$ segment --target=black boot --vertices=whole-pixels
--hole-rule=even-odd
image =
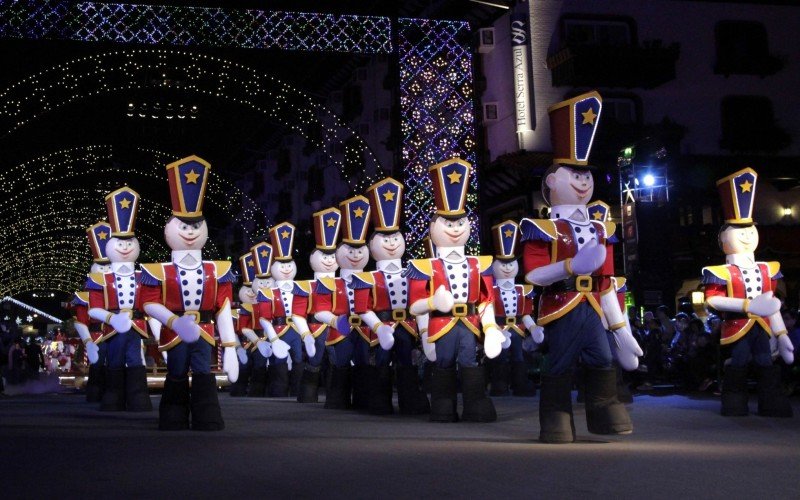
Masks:
[[[359,365],[354,365],[352,371],[352,408],[361,411],[367,411],[369,407],[369,395],[371,388],[375,381],[375,367]]]
[[[342,367],[338,367],[331,365],[328,386],[326,390],[326,398],[324,406],[325,409],[351,409],[351,366]]]
[[[268,397],[286,397],[288,394],[288,386],[289,382],[288,377],[288,363],[282,363],[280,364],[270,364],[268,370],[268,389],[267,393]]]
[[[214,374],[207,373],[205,374],[193,374],[191,386],[191,409],[192,429],[203,431],[218,431],[224,429],[225,426],[222,418],[217,389],[216,378]]]
[[[266,393],[268,381],[267,366],[257,368],[253,368],[250,374],[249,384],[247,390],[247,397],[264,397]]]
[[[231,397],[243,397],[247,395],[248,385],[252,370],[252,362],[248,362],[247,364],[242,364],[240,361],[239,366],[239,375],[236,382],[231,384],[229,393]]]
[[[433,370],[435,366],[432,362],[425,360],[423,363],[422,386],[423,393],[430,394],[432,391],[432,376]]]
[[[456,407],[457,402],[456,379],[456,367],[445,369],[433,366],[431,376],[431,407],[430,420],[434,422],[457,422],[458,418]]]
[[[509,396],[510,363],[506,361],[495,360],[489,360],[486,367],[489,371],[490,389],[490,396]]]
[[[185,430],[189,429],[189,382],[187,377],[179,379],[175,379],[167,375],[165,380],[159,408],[159,430]]]
[[[147,379],[147,372],[144,366],[130,367],[125,369],[126,399],[126,404],[127,410],[136,412],[143,411],[151,411],[153,408],[149,395]]]
[[[585,405],[588,431],[594,434],[632,434],[633,427],[627,410],[617,397],[617,371],[613,368],[604,369],[592,368],[585,368],[585,381],[586,385],[585,396]]]
[[[570,443],[575,441],[575,430],[572,411],[571,397],[572,381],[572,372],[554,376],[543,374],[541,378],[541,386],[539,410],[540,430],[539,440],[546,443]]]
[[[625,375],[624,372],[620,366],[615,364],[616,374],[617,393],[617,397],[620,402],[625,404],[629,404],[633,403],[633,395],[631,391],[628,383],[625,379]]]
[[[301,403],[318,403],[318,391],[320,375],[320,367],[306,366],[303,371],[301,380],[300,389],[298,394],[297,401]]]
[[[388,415],[393,414],[393,400],[392,402],[393,392],[391,370],[389,366],[380,366],[378,367],[373,367],[374,381],[370,384],[369,413],[375,415]]]
[[[100,411],[123,411],[126,409],[125,394],[125,372],[123,368],[117,369],[106,369],[106,390],[101,401]]]
[[[793,415],[791,404],[788,398],[781,388],[781,373],[780,366],[776,365],[757,368],[758,410],[758,415],[768,417],[778,417],[787,418]]]
[[[483,366],[461,368],[463,405],[462,420],[476,422],[491,422],[496,421],[497,417],[496,411],[493,402],[486,394],[486,385],[485,370]],[[507,368],[509,364],[504,364]]]
[[[301,361],[293,363],[292,368],[289,374],[289,396],[294,397],[299,395],[300,393],[301,380],[304,372],[304,362]]]
[[[520,397],[533,397],[536,393],[536,384],[528,377],[528,363],[524,362],[515,362],[511,364],[511,383],[512,395]]]
[[[430,405],[426,394],[420,388],[418,373],[416,366],[403,366],[397,365],[396,373],[399,413],[406,415],[413,415],[430,413]]]
[[[721,414],[724,416],[745,416],[749,415],[748,404],[747,379],[747,367],[726,366],[724,370],[723,383],[721,393]]]
[[[90,364],[86,388],[86,401],[91,403],[100,402],[103,396],[105,383],[104,378],[104,368],[98,363]]]

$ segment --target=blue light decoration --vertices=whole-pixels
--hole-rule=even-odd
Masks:
[[[472,235],[467,245],[467,252],[476,255],[480,253],[478,216],[476,212],[478,180],[474,120],[472,57],[470,46],[470,31],[468,22],[418,19],[400,19],[398,29],[398,49],[399,53],[402,157],[407,192],[404,202],[407,248],[410,255],[416,258],[424,257],[423,239],[427,234],[433,209],[433,193],[428,175],[428,167],[445,160],[457,156],[471,163],[473,168],[466,204],[467,213],[473,225]]]
[[[390,17],[363,16],[224,8],[211,8],[87,2],[73,2],[61,0],[0,0],[0,38],[53,39],[96,42],[134,43],[185,46],[197,46],[339,52],[365,54],[392,53]]]

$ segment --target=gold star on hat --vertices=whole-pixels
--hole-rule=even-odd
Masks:
[[[461,181],[462,174],[459,173],[455,171],[454,171],[447,175],[449,179],[451,184],[458,183]]]
[[[188,183],[194,183],[196,184],[198,179],[200,175],[194,172],[194,170],[191,170],[191,171],[185,174],[187,184]]]
[[[747,180],[741,184],[740,185],[740,186],[742,193],[747,192],[751,192],[751,189],[753,184],[748,181],[750,180]]]
[[[124,198],[120,201],[120,207],[126,209],[128,209],[130,205],[131,202],[132,201]]]
[[[588,108],[590,109],[583,113],[581,113],[583,117],[583,121],[582,124],[588,124],[593,125],[597,115],[594,113],[593,108]]]

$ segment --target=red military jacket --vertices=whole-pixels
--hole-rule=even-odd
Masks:
[[[506,325],[503,329],[512,331],[524,338],[531,334],[525,329],[524,325],[520,326],[517,319],[523,315],[533,315],[534,297],[533,286],[527,285],[515,284],[513,289],[507,290],[503,289],[496,285],[494,287],[494,310],[497,323],[501,326]],[[503,292],[511,293],[516,306],[516,311],[513,315],[511,311],[505,311]]]
[[[256,319],[263,318],[271,322],[278,337],[282,336],[291,328],[301,335],[306,332],[299,332],[293,322],[291,317],[298,316],[305,318],[307,314],[310,291],[310,286],[307,281],[293,282],[291,305],[290,303],[291,314],[287,316],[287,309],[284,303],[280,288],[277,287],[269,289],[265,288],[259,290],[258,295],[258,301],[255,311],[256,315]],[[275,324],[279,322],[284,324]]]
[[[545,288],[540,298],[537,324],[543,325],[562,317],[584,300],[588,301],[600,317],[604,317],[600,304],[600,295],[613,289],[612,279],[614,272],[612,243],[617,240],[614,236],[615,224],[611,222],[590,221],[590,226],[596,233],[598,244],[606,244],[607,254],[605,263],[589,277],[576,277],[576,281],[580,280],[580,289],[572,291],[561,291]],[[575,256],[578,250],[578,238],[583,236],[576,235],[569,221],[564,219],[526,219],[520,222],[523,246],[523,268],[526,275],[534,269]]]
[[[476,337],[481,337],[479,308],[492,303],[494,299],[491,270],[492,256],[469,256],[465,258],[468,264],[468,291],[467,304],[475,308],[475,314],[462,314],[455,311],[459,304],[453,307],[452,315],[445,315],[439,316],[437,312],[432,311],[429,319],[428,332],[428,342],[433,342],[450,331],[457,323],[462,322]],[[409,304],[432,297],[437,289],[443,285],[447,291],[452,291],[445,266],[445,262],[440,258],[411,260],[405,272],[409,280]]]
[[[702,271],[702,281],[705,286],[705,299],[715,296],[746,299],[748,294],[748,289],[759,285],[762,289],[758,294],[776,290],[777,280],[782,277],[779,262],[756,262],[758,271],[752,282],[746,282],[741,268],[735,265],[722,265],[705,267]],[[734,342],[742,337],[757,323],[761,325],[768,334],[774,333],[779,334],[784,332],[772,332],[769,319],[747,313],[722,312],[721,341],[722,345]]]
[[[259,331],[254,328],[253,315],[254,304],[242,303],[239,307],[232,311],[235,332],[243,348],[252,351],[256,349],[256,347],[243,333],[243,329],[248,328],[253,330],[257,333]]]
[[[235,280],[229,261],[203,261],[198,276],[203,280],[201,301],[198,311],[188,311],[189,315],[193,313],[201,329],[201,337],[211,345],[215,345],[214,325],[209,317],[224,307],[225,303],[232,303],[232,284]],[[141,296],[142,304],[159,303],[177,315],[182,315],[185,311],[184,302],[181,293],[181,282],[179,273],[182,269],[172,262],[142,264]],[[182,341],[173,330],[164,325],[161,331],[159,350],[167,351]]]
[[[90,337],[95,344],[102,342],[103,338],[103,332],[101,327],[101,323],[89,317],[88,313],[89,305],[89,291],[85,292],[75,292],[70,303],[70,307],[74,313],[75,321],[86,326],[89,331]]]
[[[398,307],[393,308],[391,304],[392,300],[384,271],[377,270],[370,272],[365,272],[354,274],[351,285],[355,290],[355,314],[363,314],[369,311],[374,312],[380,316],[391,313],[391,319],[381,317],[381,322],[395,328],[400,327],[415,337],[418,337],[416,322],[410,318],[407,312],[408,302],[406,290],[392,291],[396,294],[406,293],[406,296],[402,296],[397,299]],[[377,338],[373,341],[377,343]]]
[[[377,344],[377,338],[369,328],[361,324],[361,318],[350,308],[348,286],[344,279],[338,277],[334,278],[320,278],[315,281],[315,285],[313,289],[310,310],[310,314],[326,311],[330,312],[337,316],[345,314],[350,316],[351,329],[356,331],[363,339],[373,345]],[[341,332],[333,327],[329,327],[326,345],[330,346],[342,341],[349,332]]]
[[[122,311],[119,305],[116,284],[116,275],[113,271],[106,273],[90,273],[87,280],[86,287],[89,292],[89,308],[102,308],[114,313]],[[132,318],[132,328],[144,338],[148,338],[148,328],[144,316],[142,304],[141,281],[141,271],[135,271],[135,294],[133,307],[130,311]],[[104,323],[101,327],[103,335],[100,341],[104,341],[114,336],[117,332],[109,325]]]

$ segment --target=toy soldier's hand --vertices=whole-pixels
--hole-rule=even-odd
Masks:
[[[423,349],[423,352],[428,360],[431,362],[435,362],[437,358],[436,357],[435,343],[428,342],[428,335],[427,331],[421,332],[421,341]]]
[[[784,361],[787,365],[791,365],[794,361],[794,357],[793,353],[794,349],[793,345],[787,334],[782,334],[777,337],[778,352]]]
[[[440,286],[435,292],[432,301],[433,308],[443,313],[448,313],[453,310],[454,300],[452,293],[450,291],[446,290],[444,286]]]
[[[273,354],[272,344],[269,342],[264,340],[260,340],[256,345],[259,352],[263,357],[268,358]]]
[[[768,317],[776,313],[780,310],[780,301],[773,296],[773,292],[769,291],[764,293],[749,301],[746,306],[746,312],[763,317]]]
[[[303,342],[305,347],[306,352],[309,358],[314,357],[316,353],[315,339],[313,335],[309,333],[303,338]]]
[[[381,348],[387,351],[391,349],[395,342],[394,335],[394,328],[386,324],[382,324],[376,328],[376,332]]]
[[[243,365],[246,365],[248,361],[247,352],[243,347],[239,346],[238,345],[235,349],[240,363]]]
[[[540,343],[537,343],[532,335],[525,338],[522,342],[522,346],[523,350],[529,352],[533,352],[540,347]],[[536,328],[541,328],[540,326]]]
[[[491,326],[485,329],[484,346],[484,352],[488,358],[492,359],[498,356],[502,349],[502,345],[506,340],[506,338],[498,328],[494,326]]]
[[[638,366],[638,358],[643,356],[643,352],[636,341],[627,325],[612,331],[618,362],[623,369],[629,371],[635,370]]]
[[[501,330],[501,333],[504,335],[505,339],[501,345],[502,349],[508,349],[511,345],[511,335],[512,335],[510,330]]]
[[[200,328],[191,315],[183,315],[172,321],[171,327],[181,339],[183,341],[187,343],[194,343],[200,338]]]
[[[572,274],[577,275],[589,275],[600,267],[604,262],[606,258],[606,249],[604,245],[599,245],[593,240],[588,242],[585,246],[581,248],[571,260],[571,266]]]
[[[290,349],[290,346],[284,341],[280,339],[277,339],[271,342],[272,353],[276,357],[280,359],[284,359],[288,357]]]
[[[123,333],[128,331],[132,328],[132,324],[127,312],[121,312],[112,315],[109,321],[110,325],[116,332]]]
[[[234,347],[225,347],[223,355],[223,371],[227,374],[229,382],[233,383],[238,380],[239,370],[239,365],[236,350]]]
[[[542,343],[544,339],[544,330],[542,326],[537,325],[534,321],[529,315],[525,315],[522,319],[523,323],[528,331],[530,332],[532,341],[537,345]]]
[[[89,360],[90,364],[95,364],[99,359],[99,355],[98,353],[99,349],[97,345],[92,341],[88,341],[85,346],[86,351],[88,360]]]

